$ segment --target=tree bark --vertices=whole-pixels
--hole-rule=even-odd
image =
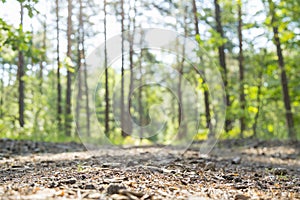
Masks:
[[[87,136],[90,136],[90,115],[89,98],[89,89],[87,81],[87,66],[86,62],[85,47],[85,30],[83,25],[82,38],[82,57],[84,61],[83,66],[84,64],[84,80],[85,94],[86,98],[85,105],[86,116],[87,132]]]
[[[17,76],[19,83],[19,88],[18,86],[19,93],[19,97],[18,101],[19,107],[19,123],[21,127],[24,127],[25,122],[24,121],[24,106],[25,108],[24,101],[24,85],[23,76],[25,75],[24,62],[24,56],[22,50],[19,50],[18,55],[18,67]],[[20,13],[20,26],[21,30],[19,31],[23,31],[23,20],[24,8],[23,3],[20,3],[21,10]]]
[[[77,130],[80,131],[81,129],[81,124],[79,123],[80,117],[81,106],[82,98],[82,45],[82,22],[82,1],[80,0],[79,1],[80,6],[79,11],[79,25],[78,32],[77,51],[77,67],[78,65],[77,74],[77,81],[78,79],[77,85],[78,83],[77,87],[78,91],[76,101],[76,114],[75,112],[76,118],[76,122]]]
[[[143,50],[141,49],[139,57],[139,69],[140,77],[139,82],[138,99],[138,107],[139,117],[140,129],[139,136],[141,141],[143,137],[143,131],[144,122],[143,111],[143,106],[142,102],[143,98],[142,93],[143,79],[142,66]],[[143,41],[141,36],[140,44],[142,47],[142,43]]]
[[[237,4],[238,8],[238,28],[239,48],[239,55],[238,59],[239,63],[239,79],[240,83],[239,88],[240,97],[239,95],[240,101],[240,108],[242,112],[242,113],[239,120],[240,122],[240,126],[241,136],[243,139],[244,135],[244,131],[246,127],[245,120],[245,103],[244,84],[244,66],[243,45],[243,41],[242,28],[243,24],[242,17],[242,0],[238,0]]]
[[[257,136],[257,128],[258,120],[261,108],[261,91],[262,83],[263,69],[261,69],[259,73],[259,82],[257,96],[256,100],[257,104],[257,113],[255,115],[254,119],[254,123],[252,127],[253,133],[253,137],[256,138]],[[260,65],[263,67],[264,65],[265,64]]]
[[[4,114],[4,98],[5,94],[3,93],[5,93],[4,88],[4,80],[3,82],[5,72],[5,68],[2,60],[1,65],[2,67],[1,71],[2,69],[2,73],[1,77],[2,75],[0,82],[1,86],[0,84],[1,89],[0,92],[1,92],[0,97],[1,95],[0,102],[0,118],[3,118]]]
[[[108,137],[109,135],[109,111],[110,107],[109,102],[109,87],[108,78],[107,53],[107,43],[106,45],[107,39],[107,18],[107,12],[106,8],[107,4],[106,0],[104,0],[104,34],[105,46],[104,51],[105,58],[104,62],[105,72],[105,133]]]
[[[60,59],[60,39],[59,30],[60,32],[59,25],[59,0],[56,0],[56,44],[56,50],[57,58],[56,56],[57,66],[57,115],[58,129],[61,130],[62,126],[61,122],[62,110],[61,101],[62,103],[62,93],[61,86],[60,69],[61,64]]]
[[[128,111],[130,118],[131,116],[131,106],[132,108],[131,96],[133,92],[134,84],[133,64],[133,58],[134,54],[133,45],[135,34],[135,25],[136,7],[136,0],[134,2],[133,9],[134,15],[131,20],[130,15],[128,15],[129,22],[128,26],[128,30],[130,30],[129,39],[129,56],[130,74],[130,83],[129,88],[128,105]],[[127,120],[128,125],[127,125],[129,133],[127,134],[131,134],[132,130],[131,122],[130,124]],[[130,11],[127,13],[130,13],[131,9],[130,7]],[[132,24],[132,29],[131,27]]]
[[[126,138],[127,134],[124,130],[125,125],[124,116],[124,52],[124,22],[125,18],[124,13],[124,0],[121,0],[121,29],[122,35],[121,33],[122,40],[121,38],[122,42],[121,48],[122,53],[121,58],[122,62],[121,71],[121,109],[121,118],[120,116],[121,124],[121,133],[124,138],[125,136]]]
[[[72,73],[69,68],[71,66],[68,66],[67,73],[67,81],[66,100],[66,104],[65,123],[65,132],[66,136],[71,136],[71,131],[72,127],[71,122],[71,97],[72,93],[71,89]],[[72,25],[72,0],[68,0],[68,11],[67,30],[67,56],[70,60],[71,58],[71,49],[72,41],[71,43]]]
[[[272,26],[274,43],[276,47],[276,50],[278,59],[278,63],[281,73],[281,83],[283,96],[284,106],[285,104],[286,117],[286,121],[288,129],[288,134],[290,139],[295,140],[296,140],[296,134],[294,128],[293,114],[292,111],[290,99],[288,85],[288,81],[285,68],[285,63],[282,51],[281,44],[279,36],[279,32],[277,23],[278,21],[275,11],[275,5],[273,1],[272,0],[268,0],[269,4],[270,13],[272,18],[271,20],[271,24]]]
[[[280,40],[278,35],[279,35],[278,31],[278,27],[273,27],[274,39],[276,45],[278,60],[278,64],[280,68],[281,72],[281,82],[283,95],[283,99],[285,107],[286,113],[286,120],[288,128],[289,138],[293,140],[296,140],[296,136],[294,128],[293,116],[290,99],[288,88],[288,81],[285,69],[284,58],[282,52]]]
[[[185,40],[183,45],[182,43],[182,57],[179,65],[179,72],[178,89],[177,93],[179,102],[178,109],[178,123],[179,131],[178,135],[179,139],[182,139],[186,133],[186,125],[184,113],[184,104],[182,94],[182,79],[184,66],[185,60],[185,50],[186,52],[185,45]],[[188,33],[187,30],[187,21],[186,23],[187,17],[187,6],[185,6],[184,11],[184,17],[183,21],[184,27],[184,37],[186,38]]]
[[[81,47],[82,48],[78,49],[79,54],[78,57],[79,57],[78,61],[79,65],[78,74],[78,89],[79,87],[78,94],[78,99],[77,103],[82,101],[83,96],[85,96],[85,104],[86,126],[86,136],[89,137],[90,135],[90,118],[89,97],[89,89],[87,81],[87,68],[85,52],[85,32],[83,16],[83,8],[82,0],[79,0],[79,27],[78,34],[79,36],[78,41],[78,45],[79,43]],[[77,119],[81,119],[79,117],[79,113],[83,106],[79,103],[77,108],[77,112],[75,113],[78,113]],[[79,128],[83,129],[83,127],[79,127],[78,126],[81,126],[77,122],[77,127],[79,130]]]
[[[45,14],[45,21],[43,23],[43,29],[44,31],[43,36],[42,47],[44,51],[41,57],[41,60],[39,64],[40,64],[40,71],[39,75],[40,83],[40,92],[42,95],[43,91],[42,89],[43,83],[43,79],[44,63],[46,60],[46,49],[47,45],[46,47],[47,31],[47,24],[46,22],[47,18]]]
[[[204,100],[205,108],[206,124],[206,128],[210,128],[211,119],[210,112],[209,97],[209,93],[206,87],[204,87]],[[193,0],[193,11],[194,21],[195,33],[196,37],[198,34],[200,37],[199,27],[199,23],[197,13],[196,0]],[[205,79],[203,77],[203,85],[206,85]],[[199,46],[201,45],[199,44],[198,44]],[[201,61],[201,58],[200,59]],[[197,72],[198,74],[198,71]],[[205,74],[204,75],[205,77]]]
[[[227,70],[226,63],[225,50],[225,46],[223,43],[222,45],[218,47],[219,61],[220,65],[222,69],[222,76],[224,84],[226,95],[226,105],[229,109],[230,105],[231,107],[230,96],[228,92],[228,87]],[[224,38],[224,35],[223,28],[221,20],[221,11],[219,3],[219,0],[214,0],[215,11],[216,29],[219,34],[222,37],[220,38]],[[228,118],[228,114],[226,117],[225,124],[225,131],[227,132],[231,130],[232,121]]]

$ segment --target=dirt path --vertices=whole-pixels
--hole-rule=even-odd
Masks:
[[[199,156],[196,145],[183,155],[179,155],[177,150],[157,147],[117,149],[107,148],[93,152],[87,152],[83,146],[74,143],[62,144],[42,143],[6,140],[2,139],[0,143],[0,199],[110,199],[213,199],[300,199],[300,162],[299,143],[292,143],[286,144],[278,142],[264,143],[257,142],[242,147],[228,148],[234,144],[227,142],[217,148],[208,156]]]

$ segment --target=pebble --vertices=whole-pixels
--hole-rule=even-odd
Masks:
[[[233,199],[238,200],[246,200],[250,199],[250,197],[242,194],[238,194],[234,196],[236,197]]]
[[[110,195],[114,194],[118,194],[119,192],[119,190],[124,189],[126,189],[125,186],[122,185],[110,184],[107,189],[107,193]]]
[[[214,171],[216,166],[217,165],[213,162],[210,162],[206,163],[206,164],[204,168],[205,171],[212,170],[210,171]]]
[[[241,157],[236,157],[232,159],[232,164],[240,164],[241,162]]]

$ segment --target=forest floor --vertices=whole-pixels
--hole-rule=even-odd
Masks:
[[[74,143],[61,144],[0,139],[0,199],[26,199],[30,200],[41,199],[114,199],[118,200],[137,199],[237,199],[243,200],[250,199],[300,199],[300,147],[299,142],[286,142],[274,141],[270,142],[254,140],[240,141],[221,141],[208,156],[200,155],[197,149],[197,144],[182,155],[175,148],[145,147],[134,147],[118,149],[110,148],[104,148],[94,153],[87,151],[82,145]]]

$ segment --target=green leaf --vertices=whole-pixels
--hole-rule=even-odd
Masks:
[[[286,31],[282,33],[281,38],[281,42],[284,43],[294,38],[295,36],[296,35],[292,32],[290,31]]]
[[[64,63],[66,67],[69,72],[74,73],[75,71],[74,66],[75,68],[75,65],[71,59],[71,58],[67,56],[64,60]]]

